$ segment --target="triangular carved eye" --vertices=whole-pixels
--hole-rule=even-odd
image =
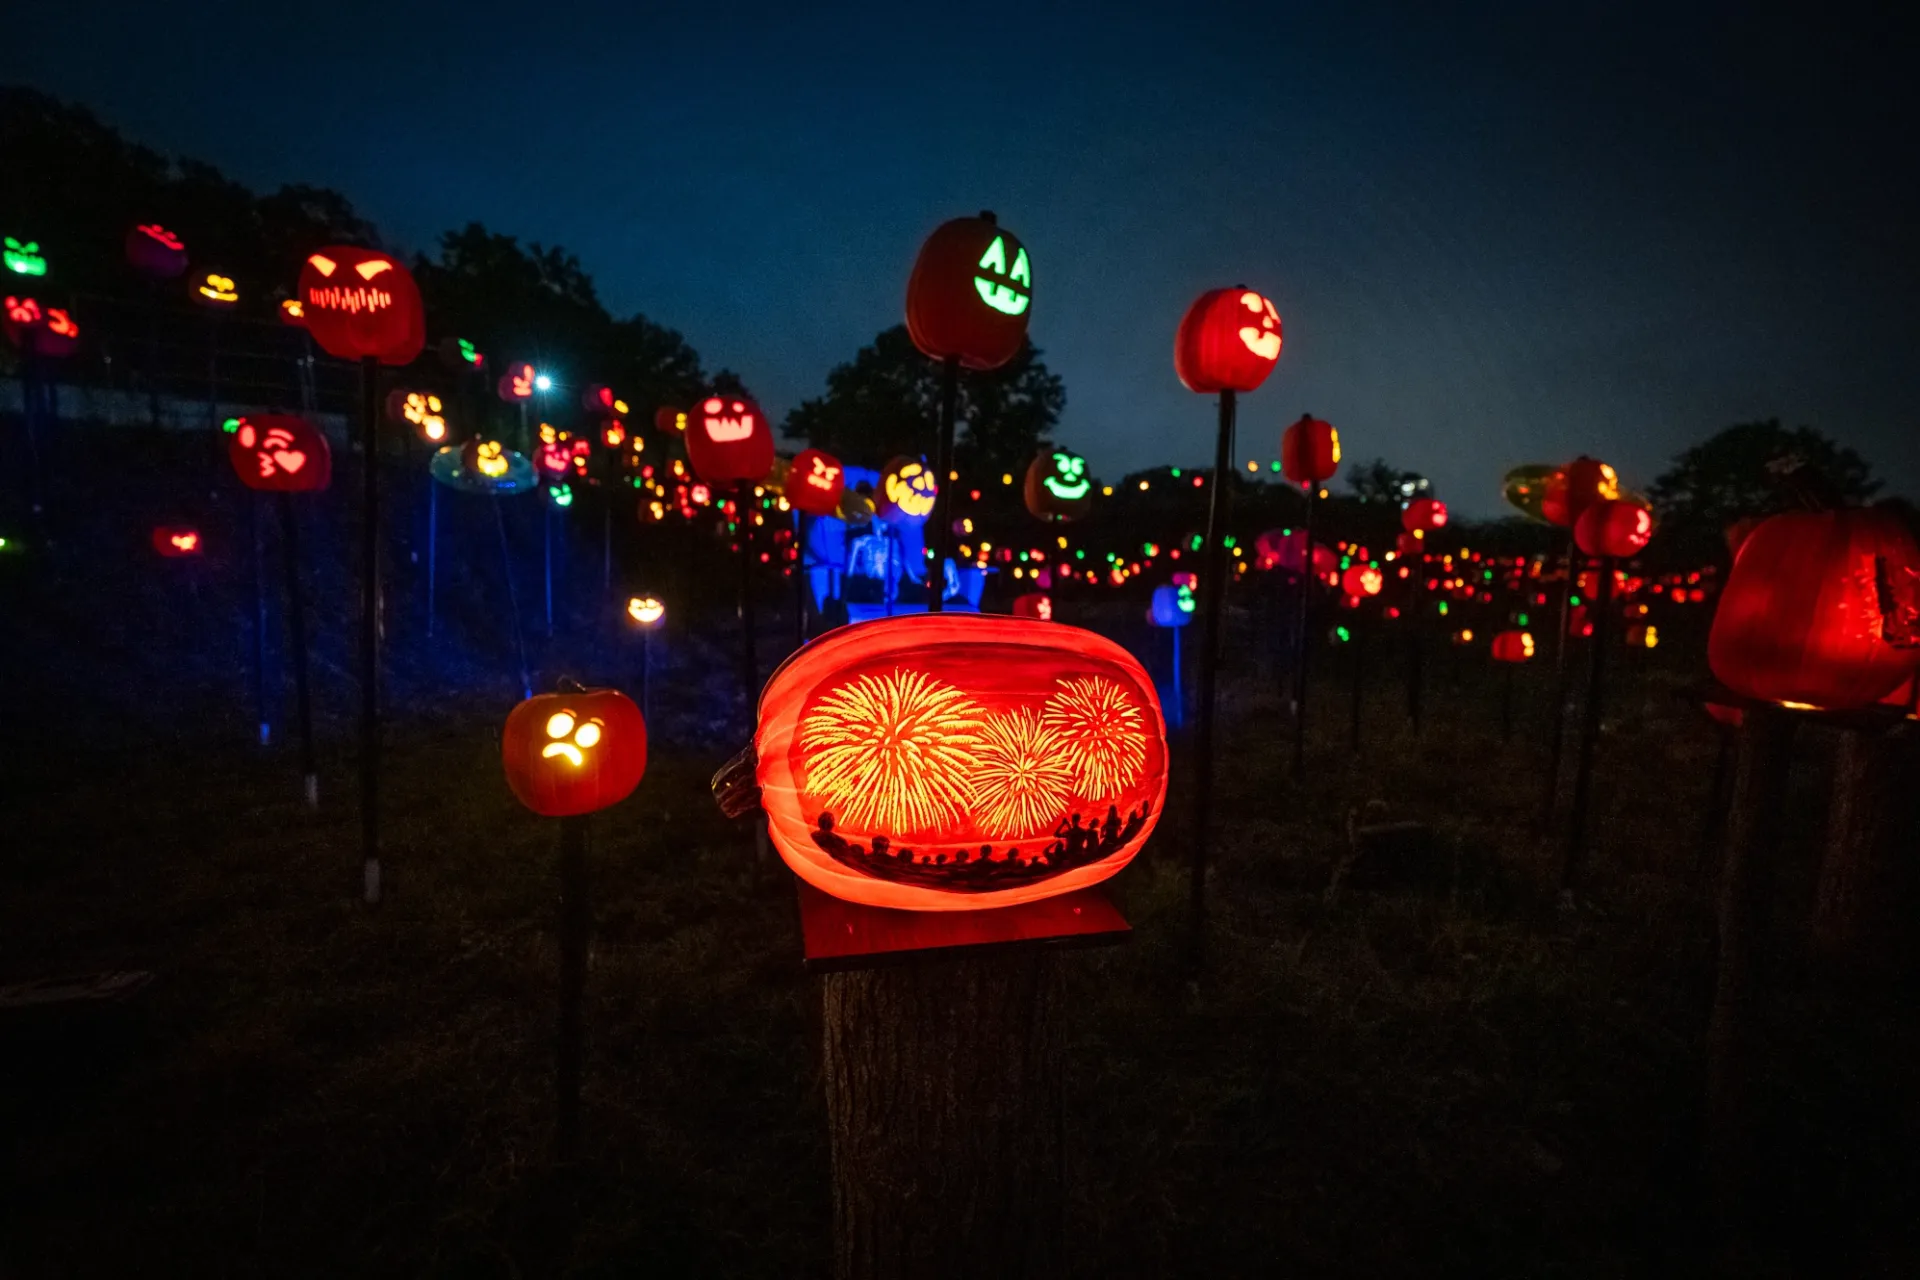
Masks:
[[[337,268],[337,264],[331,259],[319,254],[314,254],[309,259],[309,263],[325,277],[330,277]]]
[[[355,270],[363,279],[370,280],[381,273],[393,270],[393,263],[383,260],[374,260],[360,263],[356,265]]]

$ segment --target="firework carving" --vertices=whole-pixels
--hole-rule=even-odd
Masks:
[[[756,744],[758,780],[776,846],[794,871],[829,893],[873,905],[952,909],[1005,905],[1062,892],[1104,879],[1126,864],[1144,842],[1163,803],[1166,781],[1164,727],[1150,681],[1134,659],[1108,640],[1077,629],[1016,618],[918,615],[846,627],[814,643],[778,671],[763,695]]]

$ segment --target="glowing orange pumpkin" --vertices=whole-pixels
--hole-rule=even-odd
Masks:
[[[1181,382],[1191,391],[1207,394],[1228,390],[1247,392],[1258,388],[1274,368],[1283,344],[1282,323],[1273,302],[1257,292],[1241,287],[1206,291],[1191,305],[1179,325],[1175,345],[1175,370]]]
[[[999,368],[1017,355],[1026,341],[1032,295],[1032,276],[1028,253],[1017,237],[1000,226],[991,211],[975,217],[953,219],[936,228],[921,247],[908,282],[906,317],[910,339],[921,352],[936,361],[954,357],[965,368],[981,370]]]
[[[1571,528],[1586,509],[1597,501],[1620,498],[1618,477],[1613,466],[1583,454],[1549,478],[1539,512],[1547,521],[1558,526]]]
[[[1341,460],[1341,450],[1338,432],[1330,423],[1304,415],[1283,432],[1281,461],[1283,472],[1289,480],[1304,487],[1320,484],[1334,475]]]
[[[866,905],[923,910],[963,910],[1005,906],[1059,894],[1105,880],[1126,865],[1145,842],[1162,809],[1168,780],[1164,723],[1151,679],[1134,657],[1108,639],[1067,625],[1000,616],[944,614],[895,617],[837,629],[794,655],[773,675],[761,697],[756,737],[757,777],[775,848],[796,874],[827,893]]]
[[[802,512],[817,515],[832,515],[837,509],[845,490],[845,468],[837,458],[821,450],[810,448],[800,452],[794,459],[786,477],[784,493],[792,507]]]
[[[425,344],[424,311],[419,291],[409,271],[388,254],[351,246],[329,246],[309,255],[300,272],[297,293],[306,327],[315,342],[329,354],[342,359],[374,358],[388,366],[406,365],[419,356]]]
[[[1643,504],[1628,499],[1602,498],[1588,505],[1575,522],[1575,542],[1585,555],[1625,559],[1638,554],[1650,541],[1654,525],[1651,511]]]
[[[517,705],[509,715],[502,736],[502,759],[509,788],[526,807],[544,816],[563,817],[593,812],[616,804],[632,793],[644,774],[647,752],[646,728],[640,709],[624,694],[612,688],[538,695]]]
[[[688,459],[697,475],[710,482],[746,481],[757,483],[765,478],[772,468],[775,454],[770,425],[757,403],[744,395],[712,396],[699,403],[691,414],[685,436]]]
[[[1535,652],[1535,641],[1529,632],[1522,630],[1507,630],[1494,635],[1491,646],[1491,656],[1496,662],[1521,663],[1531,659]]]

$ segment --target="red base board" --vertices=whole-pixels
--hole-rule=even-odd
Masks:
[[[988,950],[1028,947],[1076,948],[1115,945],[1127,940],[1132,928],[1099,886],[1015,906],[972,911],[922,912],[865,906],[835,898],[796,877],[807,970],[817,972],[866,968],[909,963],[963,953],[978,954]]]

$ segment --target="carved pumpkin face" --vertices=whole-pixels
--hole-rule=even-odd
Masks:
[[[646,729],[639,707],[617,690],[601,689],[536,696],[517,705],[508,717],[502,737],[502,759],[509,787],[524,806],[544,816],[563,817],[595,812],[617,803],[632,793],[644,774],[647,751]]]
[[[492,496],[509,495],[529,491],[538,484],[538,476],[531,461],[523,455],[505,447],[500,441],[475,439],[459,445],[446,445],[436,451],[429,465],[430,474],[436,481],[462,491]]]
[[[282,323],[294,327],[305,328],[305,314],[303,305],[298,299],[290,298],[281,300],[279,307],[279,315]]]
[[[784,491],[790,505],[796,509],[810,514],[831,516],[837,510],[845,490],[845,469],[838,459],[824,451],[808,448],[795,457],[786,477]]]
[[[697,404],[685,432],[688,457],[696,473],[711,483],[763,480],[773,467],[774,449],[771,428],[759,406],[748,397],[732,395],[714,395]]]
[[[342,359],[374,358],[388,366],[406,365],[419,356],[425,344],[424,312],[417,286],[405,267],[385,253],[349,246],[329,246],[309,256],[302,268],[297,291],[313,341],[329,354]]]
[[[180,238],[157,223],[137,225],[129,231],[124,243],[125,254],[130,264],[139,272],[154,279],[176,279],[185,273],[188,263],[187,253]]]
[[[158,526],[152,532],[151,539],[153,547],[159,555],[165,558],[180,558],[200,555],[202,551],[201,535],[191,527],[179,526]]]
[[[1099,882],[1129,862],[1150,833],[1166,795],[1166,747],[1159,703],[1144,668],[1120,647],[1090,632],[1057,624],[993,616],[914,615],[839,628],[798,653],[778,670],[762,695],[756,743],[758,778],[774,844],[794,872],[828,894],[871,905],[926,910],[978,909],[1031,901]]]
[[[237,303],[239,296],[233,277],[211,271],[199,279],[195,284],[192,296],[199,304],[217,309],[228,309]]]
[[[1032,461],[1026,473],[1023,494],[1030,513],[1040,519],[1063,521],[1084,517],[1091,510],[1093,486],[1085,458],[1070,450],[1058,447],[1042,452]]]
[[[1508,630],[1496,634],[1491,643],[1491,655],[1494,661],[1510,663],[1521,663],[1531,659],[1535,652],[1535,642],[1530,632],[1522,630]]]
[[[252,415],[240,418],[229,443],[229,460],[242,482],[254,490],[278,492],[312,492],[326,489],[331,479],[330,451],[325,436],[304,418],[291,415]]]
[[[1215,289],[1201,295],[1188,309],[1176,333],[1175,368],[1180,380],[1190,390],[1208,395],[1228,389],[1243,393],[1258,388],[1274,368],[1282,347],[1282,326],[1274,304],[1258,292],[1238,287],[1230,289]]]
[[[1191,587],[1184,583],[1156,587],[1152,597],[1149,617],[1154,625],[1163,628],[1177,628],[1189,625],[1196,608],[1196,602]]]
[[[499,440],[472,441],[467,445],[463,462],[468,469],[483,477],[490,479],[499,479],[507,475],[510,464],[505,448]]]
[[[895,458],[886,468],[882,478],[882,492],[875,508],[881,519],[891,522],[923,522],[931,514],[937,498],[938,484],[930,466],[921,459]]]
[[[666,610],[663,602],[655,596],[634,596],[629,599],[627,610],[629,617],[637,624],[645,628],[650,628],[661,622]]]
[[[1654,527],[1652,513],[1645,505],[1630,500],[1614,498],[1600,500],[1588,505],[1575,522],[1575,541],[1585,555],[1625,559],[1638,554],[1649,543]]]
[[[430,392],[396,389],[389,394],[387,405],[388,416],[392,419],[413,426],[426,441],[437,444],[445,440],[447,431],[442,400],[438,395]]]
[[[522,362],[510,365],[498,380],[496,389],[500,399],[511,404],[524,403],[531,400],[534,394],[538,375],[532,364]]]
[[[1040,592],[1031,592],[1020,595],[1013,601],[1012,616],[1037,619],[1043,621],[1051,621],[1053,612],[1050,596]]]
[[[907,328],[916,347],[934,360],[955,357],[963,367],[985,370],[1002,366],[1017,354],[1026,340],[1032,297],[1032,271],[1027,251],[1016,236],[999,226],[990,212],[977,217],[954,219],[937,227],[920,249],[909,280],[906,304]]]
[[[33,355],[55,357],[71,355],[78,347],[80,328],[65,308],[43,307],[35,298],[10,296],[0,302],[0,321],[10,342],[20,350]]]
[[[1541,514],[1549,523],[1570,529],[1589,505],[1599,501],[1621,497],[1617,473],[1611,465],[1583,455],[1549,478],[1542,501]]]
[[[4,247],[0,249],[0,259],[8,271],[25,276],[44,276],[47,272],[47,260],[40,252],[38,243],[33,241],[23,242],[7,235],[4,239]]]
[[[1384,577],[1379,569],[1366,564],[1354,564],[1346,570],[1341,579],[1342,590],[1351,598],[1362,599],[1378,596],[1384,585]]]
[[[1402,527],[1409,533],[1435,531],[1445,526],[1448,520],[1448,512],[1445,504],[1435,498],[1423,497],[1412,501],[1402,512]]]

